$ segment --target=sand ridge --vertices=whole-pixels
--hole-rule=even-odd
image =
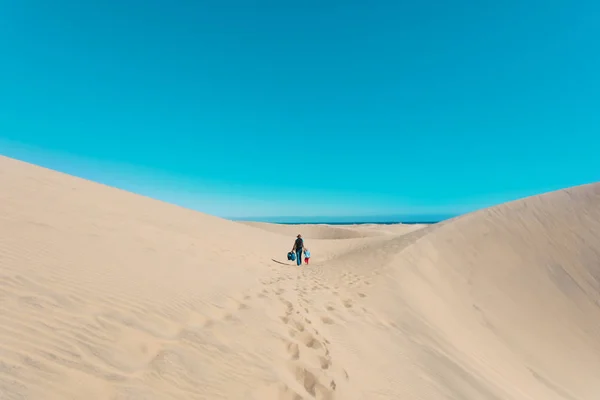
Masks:
[[[600,391],[600,308],[600,185],[587,185],[519,200],[430,226],[286,226],[228,221],[0,156],[0,398],[5,399],[400,399],[595,399]],[[299,268],[284,258],[300,228],[314,256],[310,266]]]
[[[305,239],[341,240],[344,239],[358,239],[377,236],[405,234],[426,226],[422,224],[391,224],[387,225],[367,224],[332,225],[322,224],[276,224],[260,222],[253,222],[241,221],[240,223],[265,230],[265,231],[277,233],[288,237],[294,237],[300,232]]]

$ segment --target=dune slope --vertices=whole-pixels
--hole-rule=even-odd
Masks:
[[[306,231],[315,263],[299,268],[282,259],[294,239],[279,227],[227,221],[0,156],[0,399],[434,399],[596,399],[600,390],[600,236],[600,185],[589,185],[520,200],[435,225],[409,228],[352,227],[350,235],[336,227],[321,227]]]
[[[245,222],[239,222],[249,226],[260,228],[266,231],[273,232],[285,235],[288,237],[293,237],[300,233],[307,239],[346,239],[361,238],[381,234],[376,231],[371,233],[364,233],[346,226],[312,225],[299,225],[277,224],[258,222]]]
[[[383,236],[384,235],[395,235],[408,233],[426,226],[421,224],[403,224],[383,225],[367,224],[345,225],[335,225],[317,224],[313,225],[301,224],[275,224],[259,222],[239,222],[246,225],[262,229],[269,232],[279,233],[288,237],[294,237],[300,232],[305,239],[327,239],[331,240],[352,239]]]
[[[403,237],[356,254],[352,262],[345,260],[337,267],[352,275],[357,294],[369,297],[358,302],[373,324],[355,316],[333,335],[331,341],[338,341],[339,358],[348,366],[371,365],[369,369],[348,370],[371,382],[371,388],[357,384],[347,398],[481,399],[593,399],[600,393],[600,382],[597,372],[600,368],[600,185],[594,184],[546,194],[498,206],[430,227],[412,242],[403,244]],[[380,261],[374,269],[372,261],[379,253]]]

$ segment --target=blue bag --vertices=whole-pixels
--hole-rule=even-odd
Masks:
[[[291,252],[288,252],[287,256],[288,260],[293,261],[295,261],[296,257],[295,253]]]

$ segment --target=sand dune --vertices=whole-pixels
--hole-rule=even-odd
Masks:
[[[335,225],[319,224],[310,225],[302,224],[275,224],[259,222],[244,222],[240,223],[265,230],[271,232],[278,233],[290,237],[294,237],[300,232],[305,239],[329,239],[334,240],[363,238],[376,236],[404,234],[426,226],[421,224],[392,224],[388,225],[368,224]]]
[[[274,224],[259,222],[239,222],[243,224],[261,229],[269,232],[273,232],[284,235],[288,237],[295,237],[298,233],[302,234],[305,239],[345,239],[360,238],[384,234],[375,230],[372,233],[368,232],[362,232],[351,227],[345,226],[317,225],[300,225]]]
[[[600,386],[600,184],[583,186],[517,201],[430,226],[290,227],[227,221],[0,156],[0,399],[535,399],[598,399]],[[313,253],[313,264],[300,269],[283,259],[300,227]]]

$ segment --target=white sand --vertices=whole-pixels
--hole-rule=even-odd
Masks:
[[[600,399],[600,185],[589,185],[517,201],[430,226],[285,226],[227,221],[0,156],[0,399],[385,399],[490,399],[569,400]],[[284,259],[297,233],[303,233],[312,252],[311,266],[299,268]]]

